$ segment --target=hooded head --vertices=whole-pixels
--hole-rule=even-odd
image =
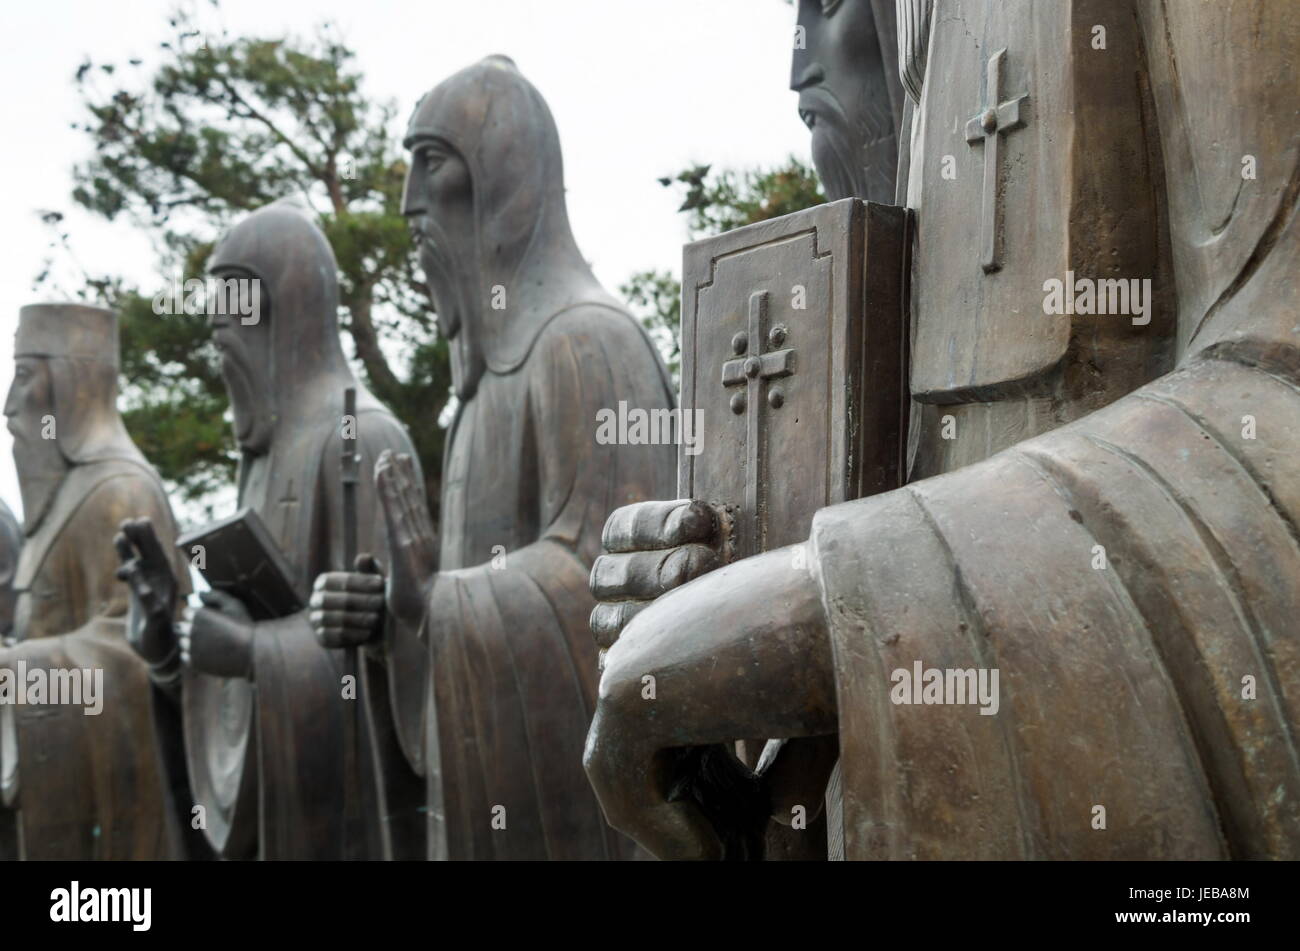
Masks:
[[[319,405],[322,394],[335,394],[355,382],[340,345],[338,322],[339,296],[336,261],[324,234],[296,203],[280,201],[254,212],[232,229],[215,248],[209,263],[210,274],[226,282],[212,317],[213,338],[221,354],[223,374],[231,400],[237,440],[243,452],[255,455],[266,452],[277,427]],[[246,306],[225,306],[237,299]]]
[[[6,400],[5,413],[14,441],[14,454],[23,500],[26,527],[29,534],[39,525],[67,471],[74,466],[111,459],[143,460],[127,433],[116,406],[119,351],[117,316],[109,310],[80,304],[37,304],[21,308],[15,342],[15,376]]]
[[[451,76],[418,103],[404,142],[412,154],[403,200],[403,212],[411,223],[443,335],[451,341],[454,385],[462,399],[473,393],[484,369],[506,374],[521,364],[545,321],[565,307],[585,301],[608,301],[573,240],[566,210],[560,145],[554,121],[541,95],[506,56],[491,56]]]

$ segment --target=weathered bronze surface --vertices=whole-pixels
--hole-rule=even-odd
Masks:
[[[612,858],[629,856],[632,843],[607,827],[581,768],[582,737],[595,705],[597,663],[586,623],[594,602],[586,586],[606,513],[624,503],[665,496],[672,490],[672,445],[630,445],[597,440],[599,412],[668,410],[674,401],[659,356],[635,320],[600,286],[575,244],[567,219],[558,132],[541,95],[505,57],[491,57],[456,74],[423,97],[405,140],[413,155],[403,207],[415,230],[442,331],[451,342],[458,409],[449,437],[444,466],[441,539],[433,538],[418,479],[401,456],[381,461],[377,477],[390,529],[386,580],[362,574],[326,574],[317,583],[318,633],[326,644],[376,639],[392,680],[394,718],[410,762],[428,779],[429,855],[434,858]],[[379,610],[387,619],[378,627],[368,615]]]
[[[813,158],[827,195],[832,201],[852,197],[883,203],[893,202],[896,193],[895,178],[906,101],[899,73],[894,0],[855,0],[837,5],[833,16],[822,15],[822,0],[798,0],[798,20],[791,75],[791,89],[799,93],[798,112],[810,129]]]
[[[13,636],[14,609],[16,594],[14,587],[18,561],[23,541],[23,534],[21,526],[8,505],[0,500],[0,640],[10,640]]]
[[[732,510],[731,560],[805,539],[814,512],[826,505],[897,487],[903,470],[903,268],[906,252],[906,214],[903,208],[845,199],[687,245],[684,266],[682,407],[700,410],[703,452],[679,452],[678,488],[681,494]]]
[[[682,407],[700,410],[699,430],[707,436],[699,453],[679,452],[678,495],[708,501],[726,525],[727,562],[806,539],[817,509],[899,486],[903,470],[906,398],[904,289],[907,237],[905,208],[848,198],[686,245],[684,258]],[[825,859],[829,843],[838,843],[839,802],[831,797],[824,812],[813,807],[792,826],[770,823],[763,851],[768,859]],[[747,767],[756,768],[767,745],[764,737],[741,740],[737,752]],[[833,764],[833,740],[818,759]],[[829,818],[834,827],[829,835],[821,828]]]
[[[1294,737],[1300,721],[1300,452],[1300,339],[1293,282],[1300,260],[1293,54],[1300,41],[1300,12],[1288,5],[1070,3],[899,0],[899,69],[909,93],[906,173],[898,185],[917,221],[910,279],[912,328],[908,486],[820,511],[806,542],[724,566],[640,610],[609,650],[585,762],[609,820],[660,857],[720,857],[754,824],[755,802],[772,814],[820,799],[824,773],[799,766],[811,739],[838,732],[846,858],[1244,858],[1300,856],[1300,781]],[[718,527],[686,501],[614,513],[593,579],[626,578],[597,591],[609,608],[648,587],[650,561],[711,568],[721,547]],[[867,0],[800,5],[810,45],[796,54],[796,81],[818,63],[827,88],[852,86],[854,61],[818,44],[871,12]],[[701,776],[701,749],[751,736],[790,738],[750,788]],[[832,191],[847,177],[835,150],[815,148],[817,164]],[[978,701],[953,689],[964,672],[992,689]],[[1068,286],[1072,305],[1055,314],[1051,281]],[[644,677],[656,678],[660,701],[651,707],[640,696]]]
[[[387,702],[386,681],[377,662],[322,648],[312,634],[306,612],[255,622],[242,602],[225,592],[204,592],[204,605],[177,628],[143,619],[166,616],[166,579],[159,580],[147,525],[126,524],[119,546],[138,598],[140,652],[154,665],[158,735],[184,734],[184,755],[170,757],[166,767],[174,782],[187,784],[206,817],[204,840],[194,851],[232,858],[348,858],[419,855],[421,848],[420,784],[400,755],[388,719],[373,724],[365,713],[367,701],[382,709]],[[219,278],[261,281],[258,320],[221,312],[212,318],[240,446],[239,503],[256,511],[290,566],[303,604],[319,573],[344,567],[340,463],[345,447],[344,390],[356,388],[355,444],[362,472],[369,473],[383,451],[412,452],[407,432],[385,407],[360,386],[343,355],[339,339],[337,266],[321,230],[294,205],[280,201],[247,217],[214,250],[208,269]],[[357,496],[357,532],[366,548],[384,550],[384,533],[372,481],[366,478]],[[172,658],[179,639],[184,667]]]
[[[130,440],[117,410],[118,336],[116,316],[108,310],[76,304],[42,304],[22,308],[15,343],[15,377],[5,404],[24,507],[24,542],[12,583],[14,606],[12,639],[0,652],[0,668],[14,675],[9,691],[28,692],[32,670],[47,676],[50,690],[40,704],[19,705],[13,692],[0,705],[0,754],[4,799],[0,816],[9,857],[36,859],[159,859],[178,853],[180,835],[165,806],[168,796],[153,748],[147,670],[123,637],[128,592],[116,577],[117,564],[108,542],[121,519],[139,516],[151,519],[168,543],[176,532],[161,481]],[[54,694],[55,673],[77,680],[78,692]]]

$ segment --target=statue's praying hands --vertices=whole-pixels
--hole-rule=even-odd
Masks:
[[[155,674],[164,678],[176,672],[180,659],[175,622],[178,587],[173,569],[149,518],[136,518],[123,521],[113,543],[121,565],[117,570],[117,578],[126,583],[129,593],[128,599],[127,638],[130,645]]]
[[[388,547],[387,576],[383,573],[373,555],[358,555],[353,571],[324,573],[317,577],[309,604],[311,626],[322,646],[333,648],[359,646],[379,641],[387,620],[418,630],[424,611],[424,594],[438,566],[437,542],[427,507],[423,486],[410,456],[386,450],[379,456],[375,468],[376,485],[387,528]]]

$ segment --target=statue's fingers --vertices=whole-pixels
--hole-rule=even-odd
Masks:
[[[416,479],[414,465],[409,454],[400,454],[397,458],[396,468],[397,482],[406,517],[416,525],[420,522],[421,510],[424,506],[424,494]]]
[[[382,499],[390,496],[393,488],[394,470],[394,455],[392,450],[386,449],[380,455],[374,467],[374,476],[376,488]]]
[[[140,568],[138,560],[133,557],[131,560],[120,564],[115,571],[115,576],[119,580],[134,586],[133,581],[139,574]]]
[[[647,600],[636,601],[602,602],[594,606],[589,622],[597,646],[603,649],[612,646],[627,623],[653,601]]]
[[[607,520],[603,531],[602,544],[606,551],[614,553],[665,549],[693,543],[712,543],[717,533],[716,516],[706,503],[697,500],[681,499],[680,500],[648,502],[625,506],[614,511]]]
[[[408,453],[399,453],[396,457],[396,468],[401,477],[408,485],[412,485],[417,481],[415,477],[415,466],[412,456]]]
[[[168,564],[167,556],[149,518],[143,517],[131,520],[122,527],[124,531],[140,552],[144,561],[156,565],[164,565]]]
[[[349,646],[345,641],[342,628],[336,627],[326,627],[317,625],[313,614],[312,628],[316,635],[318,643],[325,648],[341,648]]]
[[[375,574],[347,573],[333,573],[334,581],[324,585],[318,584],[314,590],[308,606],[328,606],[338,604],[338,598],[353,595],[365,597],[374,596],[382,597],[385,587],[385,582],[383,576]]]
[[[367,553],[357,554],[353,566],[354,573],[374,575],[379,575],[381,570],[377,561],[373,554]]]
[[[721,561],[713,549],[703,545],[685,545],[666,551],[644,551],[600,556],[593,565],[590,580],[591,593],[600,601],[617,601],[653,599],[717,567]]]
[[[350,627],[367,630],[373,630],[378,623],[379,617],[378,612],[366,612],[327,610],[314,610],[309,613],[309,620],[313,628],[320,629],[342,627]]]
[[[119,560],[124,567],[136,562],[136,552],[134,547],[125,533],[120,531],[114,535],[113,544]],[[125,580],[121,574],[118,575]]]
[[[372,628],[363,628],[336,625],[332,626],[312,627],[316,632],[318,642],[323,646],[329,648],[345,648],[361,646],[369,642],[373,637]]]
[[[309,602],[309,609],[323,611],[343,611],[374,614],[380,612],[384,605],[383,589],[381,585],[376,593],[336,592],[323,591],[315,592]]]
[[[388,533],[390,544],[399,543],[404,532],[403,502],[394,465],[391,461],[390,450],[386,450],[384,455],[390,456],[390,462],[381,469],[377,464],[375,472],[376,488]]]
[[[602,710],[594,721],[584,754],[584,768],[610,825],[628,835],[658,857],[717,859],[722,857],[722,846],[713,827],[698,807],[688,800],[667,801],[664,797],[664,758],[651,749],[622,722],[611,724]]]

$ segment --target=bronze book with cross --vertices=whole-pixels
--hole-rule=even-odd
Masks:
[[[245,507],[233,515],[181,536],[175,543],[183,556],[198,568],[211,588],[232,594],[244,603],[254,620],[268,620],[287,616],[301,609],[305,602],[293,583],[292,568],[254,509]]]
[[[683,413],[696,411],[698,453],[679,451],[679,496],[701,499],[727,508],[732,520],[731,558],[741,558],[807,539],[813,514],[822,507],[897,487],[902,479],[907,408],[906,329],[907,210],[901,207],[844,199],[689,244],[684,250],[681,401]]]

